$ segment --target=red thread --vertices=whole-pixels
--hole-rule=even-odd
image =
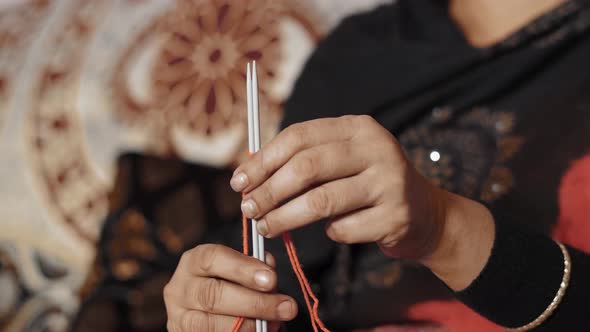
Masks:
[[[305,275],[297,255],[294,243],[289,233],[284,233],[283,238],[289,257],[291,264],[300,284],[310,316],[312,325],[314,332],[318,332],[318,328],[324,332],[330,332],[325,326],[321,320],[318,313],[319,301],[313,292]],[[313,306],[310,305],[309,296],[313,301]]]
[[[235,322],[233,326],[232,327],[231,332],[238,332],[241,327],[242,326],[244,321],[244,317],[238,317]]]
[[[318,328],[324,332],[331,332],[325,326],[321,320],[318,313],[319,301],[311,289],[309,282],[305,275],[302,267],[297,255],[294,243],[289,233],[284,233],[282,237],[293,269],[296,275],[303,293],[306,304],[311,320],[312,327],[314,332],[318,332]],[[243,238],[243,251],[245,255],[248,255],[248,227],[246,218],[243,214],[242,218]],[[230,332],[238,332],[245,321],[245,317],[239,317],[236,320]],[[310,301],[310,297],[313,302],[313,306]]]
[[[242,215],[242,229],[243,235],[242,233],[243,245],[243,253],[244,255],[248,255],[249,248],[248,247],[248,230],[247,232],[248,226],[247,219],[245,215]],[[243,324],[245,319],[243,318],[245,317],[238,317],[235,322],[230,331],[233,332],[238,332]],[[246,196],[242,193],[242,197]]]

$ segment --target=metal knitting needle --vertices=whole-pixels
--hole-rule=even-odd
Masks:
[[[247,65],[247,76],[246,80],[247,96],[247,107],[248,129],[248,138],[249,150],[250,154],[255,153],[254,144],[254,130],[253,111],[252,84],[252,80],[251,67],[249,62]],[[258,236],[257,229],[254,220],[252,220],[252,226],[251,230],[252,234],[252,253],[254,258],[259,259]],[[256,332],[262,332],[262,326],[261,321],[257,319],[256,322]]]
[[[247,99],[248,121],[248,133],[249,149],[250,153],[255,153],[260,149],[259,124],[258,92],[258,88],[255,63],[251,66],[249,62],[247,65]],[[257,221],[252,218],[252,245],[253,257],[262,261],[265,262],[264,249],[264,239],[258,232],[256,226]],[[256,332],[267,332],[267,321],[256,319]]]
[[[251,66],[249,62],[247,65],[247,100],[248,134],[248,138],[249,150],[250,154],[256,153],[254,145],[255,140],[254,137],[253,102],[252,93],[253,91]],[[259,255],[258,236],[257,238],[258,233],[254,221],[252,224],[252,249],[254,258],[260,259]]]
[[[259,104],[258,81],[257,76],[256,61],[253,61],[253,71],[252,76],[253,80],[252,85],[253,106],[254,138],[254,149],[256,152],[260,150],[261,145],[260,138],[260,115]],[[258,239],[259,259],[265,262],[265,252],[264,237],[258,233]],[[266,332],[265,330],[262,332]],[[254,222],[257,223],[257,221]]]

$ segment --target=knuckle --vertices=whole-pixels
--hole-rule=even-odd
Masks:
[[[363,129],[365,127],[365,123],[364,116],[362,115],[348,115],[341,117],[342,125],[344,127],[352,133],[351,140],[355,138]]]
[[[294,160],[293,167],[293,171],[295,175],[301,178],[308,179],[314,178],[318,171],[318,160],[312,154],[307,153],[305,154],[300,154],[298,158]]]
[[[170,300],[174,297],[174,293],[173,286],[170,281],[164,286],[163,291],[163,297],[165,302],[170,302]]]
[[[381,128],[378,122],[372,117],[368,115],[359,115],[353,120],[354,124],[352,126],[355,130],[357,134],[368,135],[372,137],[376,137],[380,135],[383,131],[378,128]]]
[[[340,117],[342,120],[347,121],[354,121],[354,120],[357,116],[358,115],[354,115],[346,114],[348,115],[344,115]]]
[[[195,256],[196,263],[200,270],[206,275],[210,273],[216,260],[218,253],[219,246],[212,244],[202,244],[195,248]]]
[[[306,126],[302,123],[297,123],[292,125],[287,128],[287,132],[289,140],[293,143],[297,143],[301,142],[301,140],[305,138],[307,134],[307,130]]]
[[[281,219],[277,218],[275,214],[277,213],[274,211],[270,212],[264,216],[268,230],[268,234],[276,234],[281,232],[279,232],[282,228],[282,226]]]
[[[360,125],[360,121],[358,121],[358,115],[344,115],[346,116],[342,116],[341,119],[346,127],[349,128],[353,128],[358,130],[358,129]]]
[[[258,295],[254,301],[253,304],[253,310],[256,317],[260,318],[264,316],[268,310],[267,309],[267,305],[265,299],[262,295]]]
[[[350,142],[346,142],[348,143],[341,144],[340,147],[342,149],[341,153],[345,156],[350,156],[354,155],[355,150]]]
[[[179,267],[182,267],[189,266],[190,262],[190,257],[192,256],[193,252],[196,249],[192,249],[187,251],[186,251],[183,253],[182,254],[179,261]]]
[[[356,188],[360,190],[362,195],[367,198],[368,201],[374,203],[382,199],[386,192],[391,191],[388,189],[393,187],[383,180],[383,172],[378,170],[376,167],[369,167],[363,171],[363,183]]]
[[[264,177],[268,177],[272,172],[271,161],[270,163],[269,158],[272,159],[271,153],[267,152],[263,149],[262,149],[257,152],[257,155],[259,159],[259,168],[263,176]]]
[[[373,166],[367,168],[363,171],[363,175],[367,177],[372,182],[381,183],[384,181],[376,181],[383,178],[383,174],[382,170],[377,167]]]
[[[377,122],[373,117],[365,114],[362,115],[358,115],[356,118],[356,119],[361,125],[366,126],[372,126],[378,123]]]
[[[263,203],[260,205],[269,206],[274,206],[278,203],[276,199],[276,195],[275,195],[273,186],[271,185],[269,180],[269,182],[264,184],[261,188],[261,195],[262,201],[256,199],[254,200],[258,203]]]
[[[312,214],[317,217],[322,217],[331,216],[333,213],[333,205],[330,197],[327,190],[322,185],[309,193],[308,198],[308,206]]]
[[[217,309],[218,302],[221,297],[223,290],[223,282],[217,279],[210,278],[202,282],[200,289],[198,287],[198,292],[196,295],[197,301],[201,307],[205,312],[213,312]]]

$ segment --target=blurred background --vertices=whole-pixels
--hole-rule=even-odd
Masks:
[[[370,9],[386,0],[50,0],[0,0],[0,331],[161,331],[166,321],[161,292],[181,252],[204,239],[223,240],[225,227],[239,212],[239,199],[227,187],[230,171],[245,154],[245,63],[250,60],[258,60],[261,90],[263,140],[272,137],[277,131],[283,103],[305,61],[318,42],[346,15]]]

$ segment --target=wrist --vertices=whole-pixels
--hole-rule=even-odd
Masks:
[[[495,236],[495,227],[492,215],[486,207],[479,203],[474,201],[437,188],[439,200],[439,211],[440,219],[435,221],[440,228],[440,235],[431,255],[425,257],[420,261],[451,288],[456,291],[462,290],[468,287],[471,283],[481,272],[485,266],[490,255]]]

